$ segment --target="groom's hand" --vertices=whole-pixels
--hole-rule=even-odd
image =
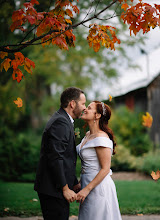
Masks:
[[[68,202],[73,202],[77,199],[77,195],[74,191],[69,189],[67,183],[63,188],[63,195]]]

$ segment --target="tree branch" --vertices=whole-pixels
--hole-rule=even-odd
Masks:
[[[60,32],[57,30],[50,30],[49,32],[42,35],[38,37],[34,38],[31,40],[27,42],[22,42],[18,44],[10,45],[0,46],[0,51],[9,52],[7,53],[12,53],[20,51],[29,46],[34,45],[39,45],[43,43],[33,43],[35,42],[42,39],[43,38],[48,35],[50,35],[55,32]],[[101,14],[117,2],[119,0],[115,0],[112,2],[107,6],[96,14],[87,19],[72,25],[68,26],[68,28],[62,32],[55,36],[43,42],[44,43],[57,37],[64,33],[68,30],[77,28],[78,26],[83,25],[87,22],[94,19],[94,18],[98,18],[99,20],[98,16]],[[14,49],[6,48],[10,46],[13,47],[18,47]]]

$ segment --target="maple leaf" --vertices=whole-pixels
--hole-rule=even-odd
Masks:
[[[73,17],[73,14],[71,10],[70,9],[66,9],[66,13],[69,17]]]
[[[3,59],[4,59],[5,56],[8,56],[8,53],[6,52],[0,51],[0,58]]]
[[[20,63],[20,65],[22,65],[24,61],[24,57],[25,58],[23,54],[20,52],[16,52],[15,54],[14,52],[15,58],[16,61],[17,59]]]
[[[72,5],[73,10],[74,12],[79,14],[79,10],[77,6],[76,5]]]
[[[66,41],[64,37],[64,35],[59,36],[61,37],[56,37],[56,39],[52,39],[52,44],[54,45],[55,43],[58,47],[59,45],[59,48],[63,49],[68,50],[68,47]]]
[[[17,69],[19,65],[21,65],[20,61],[15,59],[11,61],[11,65],[15,71]]]
[[[3,68],[4,68],[6,72],[7,72],[10,67],[10,63],[11,59],[7,58],[1,63],[0,71],[1,69],[1,73]]]
[[[23,22],[22,20],[20,20],[13,22],[13,23],[10,27],[12,33],[15,29],[21,29],[21,24],[22,26]]]
[[[151,175],[154,180],[158,180],[160,177],[160,170],[157,170],[156,173],[153,171],[152,171]]]
[[[142,121],[143,126],[150,128],[152,125],[153,119],[151,115],[147,112],[146,111],[146,115],[143,115],[142,117],[143,123]]]
[[[152,6],[149,4],[145,3],[140,0],[139,1],[139,3],[126,9],[125,13],[122,13],[121,15],[121,19],[123,19],[124,23],[126,23],[129,25],[130,33],[131,36],[132,30],[135,35],[141,30],[143,30],[143,34],[149,32],[151,27],[154,28],[158,26],[160,26],[160,20],[158,19],[160,10],[159,9],[156,5]]]
[[[113,96],[109,95],[109,99],[110,103],[112,101],[112,97]]]
[[[31,25],[35,24],[36,22],[36,18],[34,16],[28,15],[27,14],[26,18]]]
[[[95,42],[93,45],[93,48],[95,52],[98,52],[100,48],[100,43],[99,42]]]
[[[35,68],[35,63],[28,58],[25,58],[24,64],[24,68],[28,73],[32,73],[31,67]]]
[[[23,106],[23,104],[22,99],[18,97],[16,101],[15,99],[14,102],[17,106],[19,108]]]
[[[37,20],[43,20],[44,18],[44,14],[42,12],[38,12],[40,13],[37,13]]]
[[[69,19],[65,19],[66,22],[70,24],[72,24],[72,21]]]
[[[24,10],[23,9],[19,9],[19,10],[13,12],[12,17],[12,21],[14,22],[18,20],[22,20],[24,17]]]
[[[130,6],[126,3],[124,3],[123,5],[122,3],[121,9],[124,9],[126,12],[126,9]]]
[[[23,76],[24,78],[24,76],[20,69],[15,69],[13,72],[12,76],[13,80],[17,80],[18,84],[22,79]]]
[[[119,44],[120,42],[121,41],[117,38],[114,29],[115,31],[115,28],[111,26],[105,25],[107,26],[102,25],[92,24],[90,27],[89,34],[87,38],[89,46],[91,47],[93,46],[94,51],[97,52],[99,51],[100,47],[100,43],[107,48],[113,49],[115,50],[114,44],[117,43]]]
[[[32,0],[29,2],[33,5],[35,4],[39,5],[39,2],[36,0]]]

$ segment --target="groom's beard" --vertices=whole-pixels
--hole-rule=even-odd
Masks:
[[[77,104],[76,102],[76,106],[74,110],[73,111],[73,112],[75,116],[75,118],[79,118],[81,116],[82,112],[79,108],[78,102]]]

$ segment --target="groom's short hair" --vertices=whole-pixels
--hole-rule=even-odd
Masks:
[[[66,108],[68,106],[69,102],[73,100],[78,101],[80,98],[80,94],[84,94],[84,93],[81,89],[74,87],[70,87],[66,89],[62,92],[60,100],[61,104],[61,105],[62,108]]]

